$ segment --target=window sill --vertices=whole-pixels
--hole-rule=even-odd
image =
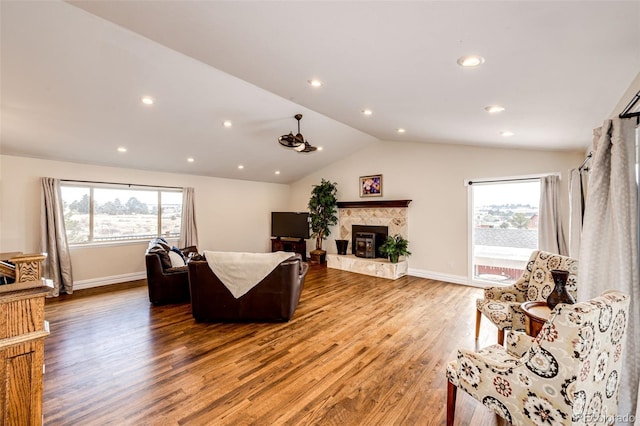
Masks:
[[[100,242],[80,244],[70,244],[68,248],[72,251],[80,249],[91,249],[95,248],[116,247],[139,245],[148,246],[150,239],[146,239],[144,240],[136,240],[118,241]],[[177,245],[179,238],[175,237],[173,238],[165,238],[169,245]]]

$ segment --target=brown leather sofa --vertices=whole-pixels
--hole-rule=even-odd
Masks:
[[[188,263],[192,313],[197,322],[245,322],[254,321],[258,322],[287,321],[292,317],[299,301],[308,267],[298,253],[280,263],[276,268],[259,283],[237,300],[213,272],[206,261],[192,261]]]

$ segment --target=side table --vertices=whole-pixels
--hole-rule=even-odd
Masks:
[[[531,301],[522,303],[521,308],[525,315],[525,331],[529,336],[536,337],[544,324],[549,318],[551,310],[545,301]]]

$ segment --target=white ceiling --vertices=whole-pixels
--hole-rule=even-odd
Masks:
[[[379,140],[446,143],[565,150],[583,149],[590,143],[592,129],[608,117],[640,69],[640,2],[490,1],[318,1],[93,1],[75,2],[1,1],[1,153],[183,173],[288,183]],[[302,113],[301,131],[311,144],[324,147],[322,152],[300,154],[279,146],[277,137],[296,128],[295,113]],[[456,64],[457,57],[478,53],[487,59],[483,66],[464,70]],[[483,107],[499,103],[507,109],[499,115],[488,115]],[[141,95],[152,95],[157,101],[151,108],[140,104]],[[306,81],[319,77],[325,85],[315,90]],[[508,139],[498,134],[507,128],[516,134]],[[374,112],[369,118],[360,113],[367,107]],[[222,127],[224,119],[234,122],[231,129]],[[116,147],[126,146],[128,153],[117,153]]]

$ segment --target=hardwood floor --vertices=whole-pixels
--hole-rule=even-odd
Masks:
[[[446,393],[445,363],[454,358],[458,347],[474,348],[475,298],[482,296],[479,289],[413,277],[392,281],[316,266],[311,266],[299,306],[289,323],[231,324],[207,324],[194,322],[188,305],[150,306],[145,281],[79,291],[72,295],[46,301],[46,316],[52,331],[45,344],[44,419],[46,425],[352,425],[445,425]],[[491,412],[462,391],[458,393],[456,424],[504,424]],[[481,330],[481,345],[496,343],[496,329],[485,321]]]

